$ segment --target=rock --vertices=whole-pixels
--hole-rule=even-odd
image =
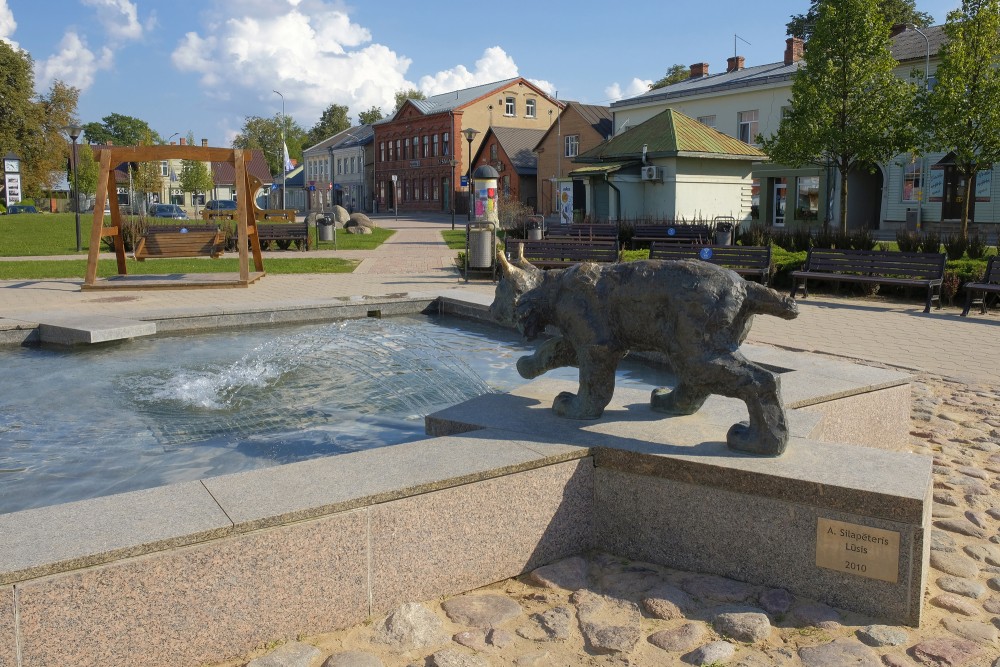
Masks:
[[[977,468],[969,466],[964,466],[957,468],[957,472],[958,472],[967,476],[982,480],[989,480],[991,476],[986,472]]]
[[[426,648],[445,643],[449,639],[443,630],[443,621],[434,613],[419,603],[405,603],[394,610],[376,626],[373,639],[377,643],[386,644],[403,651],[419,648]]]
[[[995,598],[991,598],[985,601],[984,601],[982,605],[984,610],[992,614],[1000,614],[1000,599]]]
[[[998,638],[998,630],[994,625],[977,621],[944,617],[941,622],[948,631],[961,637],[967,639],[983,644],[994,645]]]
[[[956,551],[956,542],[953,536],[947,533],[937,530],[931,529],[931,550],[935,551],[952,552]]]
[[[975,526],[984,530],[989,530],[991,521],[989,517],[983,512],[966,511],[965,514],[966,518]]]
[[[552,564],[537,568],[528,575],[528,579],[535,584],[549,588],[561,588],[572,591],[588,587],[588,566],[587,561],[580,557],[571,557]]]
[[[982,655],[982,648],[973,642],[965,639],[955,638],[935,638],[918,643],[909,650],[914,658],[925,665],[955,667],[969,665],[972,660]]]
[[[992,577],[987,581],[987,585],[992,589],[1000,591],[1000,577]]]
[[[976,544],[966,546],[962,549],[966,554],[975,561],[980,562],[985,562],[991,565],[996,566],[1000,565],[1000,559],[998,559],[999,554],[995,548],[985,545]]]
[[[695,607],[694,601],[683,591],[669,584],[663,583],[648,592],[641,600],[643,608],[651,615],[657,618],[668,620],[684,617],[685,613]]]
[[[343,225],[350,220],[350,214],[346,209],[338,205],[334,205],[332,211],[332,217],[335,223]]]
[[[957,552],[947,553],[949,552],[932,551],[930,557],[930,565],[934,568],[945,573],[958,577],[967,578],[975,578],[979,573],[978,568],[973,560]]]
[[[492,629],[486,632],[486,641],[491,646],[500,649],[507,647],[515,641],[514,635],[509,631],[502,629]]]
[[[977,616],[979,612],[978,608],[966,598],[961,596],[950,593],[944,593],[934,597],[930,600],[931,604],[946,610],[968,616]]]
[[[936,504],[944,505],[952,507],[957,507],[958,503],[953,496],[954,495],[940,491],[933,494],[933,502]]]
[[[746,643],[754,643],[764,641],[771,633],[772,629],[767,614],[751,612],[722,613],[713,618],[713,625],[720,635]]]
[[[691,577],[684,581],[682,585],[683,589],[696,598],[713,600],[721,602],[744,602],[754,595],[758,589],[754,586],[727,578],[711,575],[699,575]]]
[[[450,620],[456,624],[481,628],[488,628],[495,627],[520,615],[522,611],[520,605],[506,596],[493,594],[468,594],[449,599],[442,604],[442,608]]]
[[[761,593],[758,599],[761,606],[768,614],[785,614],[789,610],[794,599],[785,589],[769,589]]]
[[[587,591],[579,591],[573,595],[573,601],[577,606],[580,629],[588,646],[595,651],[605,653],[615,652],[628,653],[634,649],[639,640],[641,615],[637,605],[629,601],[621,600],[591,593]]]
[[[451,639],[456,643],[479,652],[486,651],[488,647],[486,637],[488,631],[479,629],[477,630],[465,631],[455,634]]]
[[[728,642],[722,641],[715,641],[698,648],[682,657],[684,661],[696,665],[707,665],[724,664],[730,661],[735,654],[735,647]]]
[[[367,227],[374,227],[376,226],[369,218],[366,214],[360,212],[350,213],[349,219],[347,224],[350,224]]]
[[[618,572],[606,573],[598,577],[598,584],[601,592],[612,597],[637,600],[662,583],[659,573],[645,568],[640,567],[634,569]]]
[[[863,644],[855,640],[843,638],[835,640],[827,644],[809,647],[802,647],[797,651],[803,667],[840,667],[847,665],[859,667],[879,667],[880,661],[876,653]]]
[[[936,582],[939,587],[946,591],[967,597],[979,599],[988,593],[986,587],[978,582],[952,576],[944,576],[938,578]]]
[[[801,605],[793,609],[791,613],[793,619],[799,624],[807,626],[814,626],[826,629],[835,629],[839,626],[841,618],[840,614],[833,608],[827,605],[816,602]]]
[[[553,664],[549,651],[538,651],[517,657],[514,661],[515,667],[547,667]]]
[[[446,648],[437,652],[432,655],[430,664],[434,667],[490,667],[490,662],[484,657],[476,655],[470,655],[453,648]]]
[[[669,652],[686,652],[694,648],[701,640],[705,633],[705,629],[701,624],[693,623],[687,623],[675,628],[660,631],[650,635],[647,639],[652,645]]]
[[[898,628],[892,626],[878,625],[870,625],[856,631],[859,639],[870,646],[876,647],[893,646],[899,646],[908,643],[909,637],[906,632]]]
[[[300,642],[289,642],[277,648],[270,653],[250,661],[246,667],[309,667],[314,661],[322,656],[322,652],[314,646]]]
[[[959,519],[945,519],[934,521],[935,526],[944,530],[976,538],[986,538],[986,533],[982,529],[974,525],[966,519]]]
[[[349,651],[331,655],[322,665],[322,667],[384,667],[383,662],[377,657],[371,654],[359,651]]]
[[[913,667],[913,662],[903,655],[899,654],[884,654],[882,657],[882,662],[885,667]]]
[[[536,626],[526,626],[518,629],[517,634],[532,641],[566,640],[569,636],[573,613],[569,607],[560,606],[538,614],[533,614],[530,619],[535,622]]]
[[[371,227],[357,226],[350,226],[345,228],[345,231],[350,234],[359,234],[364,235],[373,233]]]

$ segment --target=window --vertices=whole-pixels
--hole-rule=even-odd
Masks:
[[[440,198],[439,189],[439,184],[437,178],[432,178],[431,182],[432,186],[432,199],[437,202]]]
[[[412,143],[411,158],[415,159],[419,158],[419,137],[413,135],[412,139]]]
[[[515,97],[506,97],[505,102],[505,116],[515,116]]]
[[[534,118],[536,115],[536,99],[527,99],[525,102],[525,116],[529,118]]]
[[[388,147],[388,160],[390,161],[394,161],[393,143],[390,139]],[[397,142],[398,144],[398,139]]]
[[[451,155],[450,144],[450,134],[446,131],[442,136],[442,155]]]
[[[404,179],[403,184],[403,201],[409,201],[410,198],[409,181]]]
[[[399,159],[403,160],[407,159],[408,145],[409,142],[405,139],[403,139],[401,145]]]
[[[424,178],[422,182],[423,186],[423,200],[429,200],[430,198],[429,179]]]
[[[337,161],[337,174],[339,175],[343,173],[343,169],[342,158],[338,158]]]
[[[169,166],[167,161],[161,161],[160,169],[161,173],[161,176],[165,177],[169,176]]]
[[[413,201],[419,201],[420,197],[419,180],[415,178],[412,181],[412,189]]]
[[[395,142],[395,147],[396,151],[397,159],[403,159],[403,154],[401,150],[401,142],[398,138]]]
[[[750,110],[738,112],[738,129],[737,138],[742,141],[749,144],[753,144],[759,131],[758,128],[758,110]]]
[[[429,138],[427,135],[423,135],[423,148],[422,157],[429,157]]]
[[[579,149],[579,135],[569,135],[565,137],[565,150],[564,157],[574,157],[578,155]]]
[[[386,160],[385,146],[385,142],[380,142],[379,144],[380,156],[380,162],[385,162]]]
[[[350,162],[350,173],[356,173],[356,157],[352,156]]]
[[[498,159],[498,149],[496,143],[491,143],[490,148],[490,158],[491,162],[496,162]]]
[[[437,157],[439,154],[439,135],[435,133],[432,137],[432,156]]]
[[[505,174],[502,178],[502,189],[504,196],[510,196],[510,176]]]
[[[795,218],[798,220],[816,220],[818,216],[819,190],[819,176],[797,177],[797,192]]]
[[[918,196],[921,186],[921,164],[919,159],[903,166],[903,174],[902,201],[907,202],[913,202],[918,201]]]
[[[704,125],[712,128],[716,127],[716,115],[708,115],[706,116],[699,116],[697,119],[698,122]]]

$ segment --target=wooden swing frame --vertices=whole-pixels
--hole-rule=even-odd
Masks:
[[[111,225],[105,227],[103,205],[94,207],[87,266],[83,289],[117,289],[245,287],[265,276],[255,217],[255,207],[251,201],[251,194],[261,183],[246,171],[251,155],[250,150],[181,145],[169,146],[99,147],[95,149],[99,163],[96,202],[110,202]],[[128,276],[124,241],[121,230],[121,213],[116,194],[115,166],[128,162],[154,162],[176,159],[209,162],[228,162],[234,166],[237,206],[235,213],[239,267],[239,274],[187,274],[167,276]],[[112,238],[119,276],[98,280],[97,271],[101,242],[104,237]],[[252,253],[255,271],[251,272],[249,261]]]

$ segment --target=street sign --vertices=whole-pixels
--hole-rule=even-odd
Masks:
[[[463,175],[462,177],[461,175],[461,187],[466,188],[468,187],[468,179],[467,175]]]

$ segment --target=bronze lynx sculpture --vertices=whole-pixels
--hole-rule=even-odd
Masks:
[[[502,274],[490,312],[498,321],[516,325],[530,341],[551,324],[562,334],[547,340],[530,356],[522,357],[516,365],[521,376],[531,379],[559,366],[579,367],[579,393],[561,392],[552,405],[557,415],[574,419],[598,419],[614,393],[616,365],[631,350],[656,351],[666,354],[678,378],[675,389],[657,388],[651,394],[651,409],[676,416],[695,413],[712,393],[744,400],[749,412],[749,423],[734,424],[727,434],[727,445],[734,450],[773,456],[782,454],[789,439],[785,412],[780,396],[780,380],[776,375],[746,359],[737,349],[748,334],[754,314],[767,314],[791,320],[799,314],[795,301],[759,284],[746,281],[736,273],[701,260],[652,260],[606,265],[584,263],[558,270],[541,271],[520,257],[512,264],[500,253],[499,261]]]

